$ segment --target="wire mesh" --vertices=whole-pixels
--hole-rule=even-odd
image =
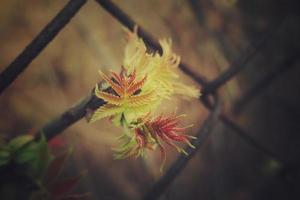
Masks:
[[[238,74],[242,70],[246,67],[246,65],[266,44],[272,40],[272,37],[280,27],[281,23],[273,26],[258,40],[253,42],[250,46],[240,53],[240,56],[235,59],[228,68],[218,76],[215,80],[208,82],[203,75],[198,75],[191,71],[187,64],[181,62],[179,68],[186,74],[203,86],[203,95],[200,100],[212,113],[205,122],[199,131],[199,140],[196,141],[195,145],[197,148],[191,151],[189,157],[180,156],[169,169],[161,179],[154,183],[152,188],[144,197],[144,199],[155,199],[159,197],[185,166],[196,151],[198,151],[205,140],[208,136],[218,118],[229,128],[233,130],[244,140],[267,155],[281,162],[285,161],[272,151],[268,149],[252,138],[236,123],[225,114],[221,113],[219,100],[213,103],[207,99],[210,96],[216,97],[215,92]],[[29,65],[49,43],[50,43],[87,1],[85,0],[70,0],[66,5],[40,33],[32,41],[0,75],[0,94],[4,91]],[[104,102],[97,99],[91,93],[78,104],[68,109],[52,121],[40,129],[36,134],[38,139],[43,132],[48,140],[59,134],[73,124],[84,117],[87,109],[94,109],[104,104]],[[236,105],[236,110],[240,110],[249,101],[260,93],[262,86],[266,86],[276,79],[283,70],[283,68],[280,68],[261,80],[240,98]],[[123,25],[132,30],[136,24],[127,14],[109,0],[95,0],[100,5]],[[147,45],[161,53],[161,48],[156,40],[139,25],[138,33],[145,41]],[[286,62],[293,66],[291,62],[292,59],[288,58]]]

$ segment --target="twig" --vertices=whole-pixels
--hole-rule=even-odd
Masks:
[[[105,104],[106,103],[102,100],[97,98],[93,95],[88,95],[87,97],[74,106],[70,108],[53,120],[41,128],[35,135],[36,135],[36,139],[40,138],[42,134],[46,137],[47,141],[51,140],[51,139],[59,134],[64,130],[82,118],[85,117],[88,109],[93,110]]]
[[[0,75],[0,94],[16,79],[18,75],[24,71],[32,61],[45,48],[86,2],[88,0],[70,0],[68,3],[57,15],[22,52]],[[189,160],[202,146],[204,142],[212,131],[214,125],[217,120],[219,112],[219,106],[216,106],[213,110],[210,116],[205,122],[201,128],[198,135],[199,139],[194,142],[196,149],[186,149],[189,154],[189,157],[180,156],[163,177],[153,187],[144,199],[154,199],[160,196],[172,181],[186,165]],[[180,67],[185,73],[204,86],[204,95],[210,94],[223,85],[245,67],[245,65],[260,49],[270,36],[270,32],[274,32],[273,28],[268,34],[252,46],[246,49],[236,61],[232,63],[231,67],[223,73],[216,79],[208,84],[202,76],[198,76],[185,65],[187,64],[180,63]],[[79,103],[66,111],[51,122],[45,125],[37,134],[36,138],[40,137],[42,133],[46,135],[47,140],[51,139],[68,127],[86,115],[87,109],[98,107],[104,104],[104,101],[95,99],[93,95],[90,95]],[[111,13],[126,26],[132,30],[136,23],[117,7],[108,0],[95,0]],[[236,124],[228,119],[225,115],[221,115],[221,120],[239,133],[242,133],[241,136],[258,148],[262,148],[251,137],[244,137],[248,134],[243,133]],[[139,30],[139,34],[149,46],[161,52],[161,49],[158,43],[148,34],[141,28]],[[267,150],[264,150],[264,153],[273,154]]]
[[[220,112],[220,102],[221,101],[217,100],[213,109],[208,119],[203,124],[198,132],[197,136],[197,140],[194,141],[193,144],[195,147],[194,149],[190,148],[185,149],[188,154],[188,156],[181,154],[178,158],[171,166],[167,171],[152,187],[144,197],[143,200],[153,200],[159,198],[176,177],[180,174],[180,172],[184,169],[188,162],[203,145],[208,137],[212,132],[215,124],[217,122],[218,116]]]
[[[51,138],[58,134],[80,119],[85,116],[87,106],[83,106],[85,101],[84,101],[75,106],[67,110],[67,111],[58,116],[57,118],[48,124],[45,125],[39,132],[39,133],[43,132],[46,136],[46,138]],[[113,14],[119,20],[126,26],[133,31],[133,28],[136,23],[120,9],[109,1],[107,0],[96,0],[100,5],[104,6],[105,9]],[[139,28],[139,35],[153,48],[161,48],[142,28]],[[205,87],[207,83],[204,78],[195,77],[194,73],[185,65],[181,63],[181,69],[187,74],[194,77],[197,82]],[[232,128],[233,127],[237,127],[232,130],[239,131],[239,135],[245,134],[242,128],[241,128],[227,117],[228,116],[223,115],[222,120],[225,124]],[[268,151],[265,151],[263,146],[259,144],[252,139],[247,140],[252,142],[250,143],[255,143],[257,147],[267,154],[273,155],[275,153],[268,153]],[[208,96],[207,92],[205,96],[204,94],[201,99],[203,99]],[[213,109],[206,104],[204,104],[208,109]],[[241,138],[251,138],[247,135]],[[90,102],[89,105],[93,105]],[[76,112],[71,111],[75,110]],[[89,97],[85,98],[88,99]]]
[[[247,91],[242,95],[240,99],[237,100],[233,109],[233,113],[236,115],[240,114],[248,103],[256,97],[262,92],[275,80],[283,75],[283,74],[291,69],[296,66],[296,62],[299,61],[294,57],[296,56],[289,56],[282,62],[265,75],[262,79],[258,81]]]
[[[48,45],[59,32],[71,19],[79,10],[86,2],[88,0],[70,0],[65,6],[52,20],[36,37],[17,57],[0,75],[0,94],[25,70],[35,57],[37,57],[42,50]]]

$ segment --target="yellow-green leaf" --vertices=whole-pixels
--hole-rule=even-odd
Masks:
[[[88,121],[91,123],[97,120],[110,116],[115,115],[122,112],[124,109],[121,107],[119,107],[114,105],[108,104],[106,104],[102,106],[95,111],[92,116],[90,120]]]
[[[9,144],[8,144],[12,151],[15,151],[22,147],[26,144],[32,141],[33,140],[33,136],[29,135],[21,135],[23,136],[18,136],[10,141]]]

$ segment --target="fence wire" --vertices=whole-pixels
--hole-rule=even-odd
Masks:
[[[268,149],[254,139],[236,123],[225,114],[220,112],[220,101],[215,94],[218,89],[223,86],[245,68],[247,63],[272,39],[272,37],[281,26],[281,23],[270,27],[268,31],[259,39],[255,41],[238,56],[225,71],[220,74],[215,80],[208,82],[204,75],[194,73],[187,64],[181,62],[179,66],[182,71],[193,79],[203,87],[203,95],[200,100],[203,104],[211,113],[198,132],[199,140],[195,141],[196,150],[186,149],[191,155],[187,157],[180,155],[178,159],[174,162],[166,173],[153,186],[147,194],[145,194],[144,199],[154,199],[158,198],[181,171],[188,162],[195,152],[199,150],[205,140],[211,132],[217,120],[218,119],[240,136],[244,140],[255,148],[258,149],[267,155],[281,162],[286,162],[272,151]],[[88,0],[70,0],[65,6],[53,19],[32,41],[16,58],[0,75],[0,94],[20,75],[39,54],[57,35]],[[104,104],[104,101],[95,98],[91,92],[80,102],[74,106],[68,109],[53,120],[41,128],[36,134],[37,139],[43,133],[46,137],[48,141],[85,116],[87,109],[94,109]],[[236,105],[238,110],[261,92],[261,88],[270,84],[287,68],[275,68],[277,69],[261,80],[242,96]],[[132,31],[136,24],[128,15],[117,6],[109,0],[94,0],[122,24]],[[156,40],[139,25],[138,33],[149,47],[161,52],[161,48]],[[283,63],[292,66],[294,62],[290,57]],[[208,101],[210,95],[214,98],[214,102]]]
[[[88,0],[70,0],[66,5],[45,27],[18,56],[14,60],[0,75],[0,94],[16,79],[43,50],[57,35],[65,26],[86,2]]]

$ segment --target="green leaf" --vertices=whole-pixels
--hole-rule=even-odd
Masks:
[[[21,135],[23,136],[19,136],[11,140],[8,145],[9,145],[9,147],[13,150],[11,151],[16,151],[22,147],[26,144],[32,141],[33,140],[33,136],[29,135]]]
[[[97,120],[110,116],[115,115],[122,112],[124,109],[123,107],[115,106],[110,104],[106,104],[102,106],[95,111],[89,120],[90,123],[95,122]]]
[[[18,164],[22,164],[26,163],[31,162],[37,159],[38,155],[38,144],[34,142],[30,143],[32,144],[29,144],[25,147],[21,149],[16,153],[15,158],[15,162]]]
[[[45,138],[43,134],[40,140],[37,144],[37,156],[32,165],[34,171],[33,176],[37,178],[42,178],[42,177],[44,174],[50,161],[51,161],[52,157],[49,150],[46,139]]]
[[[51,157],[46,140],[44,136],[43,135],[39,141],[34,141],[31,143],[18,150],[15,155],[15,162],[19,164],[24,164],[28,167],[27,174],[31,177],[36,179],[40,179],[43,175],[52,157]]]

